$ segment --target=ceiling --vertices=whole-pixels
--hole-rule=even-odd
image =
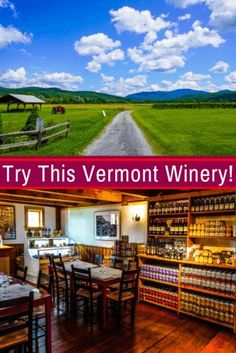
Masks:
[[[13,190],[0,190],[0,201],[29,204],[48,206],[56,206],[65,208],[78,207],[84,207],[109,204],[126,204],[129,202],[134,202],[147,200],[148,198],[162,194],[176,193],[181,191],[171,190],[112,190],[90,189],[81,190],[79,189],[51,190],[27,189],[15,189]]]

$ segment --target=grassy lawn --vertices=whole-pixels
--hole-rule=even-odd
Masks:
[[[236,155],[236,145],[235,141],[236,133],[236,109],[181,109],[161,110],[148,108],[135,110],[133,114],[134,119],[143,132],[155,152],[159,155],[176,155],[203,156],[208,155],[217,156]]]
[[[42,147],[38,152],[33,148],[25,148],[20,151],[11,150],[7,153],[3,153],[6,155],[79,155],[83,152],[84,148],[88,145],[100,134],[107,124],[111,122],[115,115],[119,113],[123,108],[126,109],[134,110],[133,105],[114,104],[106,105],[64,105],[66,108],[66,115],[61,114],[53,115],[51,113],[52,106],[48,105],[43,106],[40,116],[44,117],[46,123],[52,121],[56,123],[64,122],[70,119],[71,123],[71,127],[68,139],[61,137],[50,141],[42,146]],[[24,125],[26,120],[30,113],[29,111],[25,112],[14,112],[6,113],[3,105],[0,110],[2,116],[4,133],[19,131]],[[101,116],[104,109],[107,115],[105,118]],[[137,106],[136,109],[141,107]]]

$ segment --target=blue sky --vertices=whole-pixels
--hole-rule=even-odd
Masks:
[[[77,90],[91,90],[121,95],[142,91],[167,90],[189,88],[213,92],[222,89],[236,90],[236,63],[235,59],[236,19],[236,0],[142,0],[108,1],[88,0],[84,1],[70,0],[66,2],[29,0],[0,0],[0,86],[11,87],[38,86]]]

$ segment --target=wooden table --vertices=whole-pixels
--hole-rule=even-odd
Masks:
[[[106,296],[107,294],[107,290],[109,286],[115,283],[119,283],[121,279],[122,271],[117,269],[106,267],[99,267],[93,264],[81,261],[76,261],[72,262],[65,263],[65,268],[67,273],[70,277],[70,281],[71,285],[70,287],[71,299],[71,304],[73,301],[72,299],[74,294],[73,292],[72,275],[72,271],[71,264],[76,268],[85,269],[91,268],[91,277],[94,282],[98,284],[98,285],[102,290],[102,302],[103,324],[103,328],[106,329],[107,325],[107,300]],[[74,309],[71,307],[72,311]]]
[[[40,293],[35,293],[34,300],[34,307],[37,307],[43,305],[45,308],[46,331],[46,335],[45,339],[46,343],[46,352],[48,353],[52,353],[52,349],[51,328],[51,305],[52,307],[51,295],[50,295],[45,292],[38,292]],[[9,298],[14,298],[14,296],[17,297],[28,295],[31,290],[36,289],[33,287],[28,285],[24,285],[19,281],[16,279],[11,277],[10,280],[10,285],[6,290],[9,295]],[[7,309],[2,308],[0,312],[0,316],[5,316],[11,312],[11,308],[5,308]],[[0,294],[0,301],[2,297]],[[13,285],[17,285],[17,288],[16,286],[14,287]]]

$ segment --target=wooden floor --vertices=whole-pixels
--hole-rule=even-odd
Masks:
[[[107,332],[103,332],[95,323],[93,333],[83,324],[82,318],[68,320],[63,313],[59,315],[55,311],[53,314],[52,331],[53,353],[141,353],[145,352],[152,353],[156,353],[160,352],[165,353],[193,353],[197,352],[206,353],[232,353],[236,352],[236,338],[230,330],[182,315],[178,317],[175,312],[170,311],[146,304],[138,304],[136,314],[135,326],[132,331],[129,327],[129,318],[124,319],[124,324],[119,331],[111,322]],[[40,353],[45,351],[42,346]]]

